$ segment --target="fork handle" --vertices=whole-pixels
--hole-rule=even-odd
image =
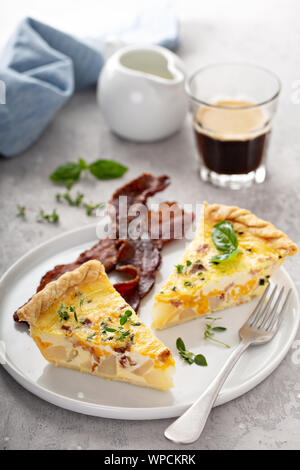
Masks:
[[[242,340],[239,344],[233,351],[218,374],[202,395],[198,399],[187,411],[165,430],[164,436],[175,443],[184,444],[189,444],[194,442],[199,438],[206,423],[207,419],[221,388],[232,369],[243,353],[248,347],[250,343]]]

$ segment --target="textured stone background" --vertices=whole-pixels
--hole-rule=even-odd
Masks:
[[[55,118],[39,141],[27,152],[11,160],[0,159],[0,211],[1,217],[0,272],[4,273],[9,266],[31,248],[59,233],[92,222],[83,212],[60,205],[61,222],[59,226],[34,223],[34,212],[29,212],[27,223],[16,217],[16,204],[21,203],[34,210],[41,206],[48,211],[54,207],[54,196],[57,190],[47,179],[50,172],[59,164],[82,156],[89,161],[103,157],[115,158],[130,167],[126,180],[144,171],[170,174],[173,184],[164,192],[164,197],[185,202],[207,199],[212,202],[237,203],[274,222],[300,243],[299,191],[300,171],[299,111],[300,106],[292,103],[292,84],[300,78],[299,46],[300,32],[298,21],[300,9],[298,1],[281,1],[224,2],[212,0],[206,6],[201,2],[175,2],[181,19],[182,44],[178,52],[185,62],[189,71],[200,65],[222,60],[242,60],[261,64],[275,71],[282,79],[283,89],[269,155],[269,174],[265,184],[237,192],[216,189],[199,181],[195,156],[195,148],[188,120],[178,134],[161,143],[139,145],[121,140],[110,133],[97,108],[94,89],[76,95]],[[147,422],[121,421],[89,417],[64,410],[42,401],[19,386],[4,370],[0,368],[0,448],[11,449],[174,449],[179,448],[163,439],[163,431],[171,420]],[[189,449],[300,449],[300,364],[296,365],[297,353],[295,347],[271,376],[249,393],[212,411],[202,438]],[[77,185],[91,201],[106,201],[120,182],[98,182],[87,178]],[[286,266],[299,288],[300,278],[298,257]],[[9,3],[14,8],[15,0]]]

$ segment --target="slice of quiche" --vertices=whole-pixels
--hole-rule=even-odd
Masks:
[[[134,311],[114,288],[105,273],[103,265],[99,261],[93,260],[85,263],[75,270],[64,274],[56,280],[46,285],[43,290],[34,295],[28,303],[18,310],[19,321],[27,321],[30,326],[30,333],[45,359],[58,366],[74,369],[108,379],[113,379],[162,390],[166,390],[173,386],[174,360],[170,351],[139,319]]]
[[[270,223],[258,218],[249,211],[241,208],[215,204],[211,205],[205,202],[195,237],[164,285],[160,293],[156,295],[153,310],[153,328],[161,329],[182,323],[214,311],[241,304],[248,301],[255,295],[260,295],[265,288],[271,275],[282,263],[285,257],[295,255],[298,250],[296,245],[282,232],[277,229]]]

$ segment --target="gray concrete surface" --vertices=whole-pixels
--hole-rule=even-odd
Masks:
[[[130,169],[126,176],[126,181],[144,171],[170,174],[173,184],[163,193],[166,199],[192,202],[205,199],[212,202],[237,203],[274,222],[297,242],[300,242],[299,191],[300,173],[299,104],[292,104],[292,84],[300,78],[298,5],[296,1],[271,3],[280,10],[269,22],[264,16],[272,7],[258,9],[257,14],[240,22],[231,21],[229,16],[223,21],[221,13],[215,19],[207,18],[182,23],[182,45],[179,52],[191,72],[196,66],[211,62],[238,59],[265,65],[279,74],[284,85],[268,160],[268,178],[265,184],[237,192],[217,189],[203,183],[198,179],[193,138],[188,119],[180,132],[164,142],[140,145],[121,140],[110,133],[96,106],[94,89],[76,95],[55,118],[39,141],[27,152],[11,160],[0,159],[0,209],[1,219],[0,268],[1,274],[16,260],[31,248],[57,234],[90,222],[89,218],[80,211],[66,206],[58,206],[62,222],[58,226],[38,224],[34,221],[34,211],[40,207],[49,210],[55,206],[54,196],[57,190],[48,180],[48,175],[58,164],[82,157],[89,161],[103,157],[111,157],[127,164]],[[0,372],[0,449],[175,449],[180,448],[163,439],[163,431],[171,420],[144,422],[102,419],[82,415],[61,409],[39,399],[22,388],[1,367]],[[275,372],[256,388],[240,398],[213,410],[201,439],[187,449],[300,449],[300,420],[299,343],[295,342],[290,352]],[[77,185],[92,201],[106,201],[121,181],[99,182],[86,178]],[[299,260],[287,263],[287,268],[299,288],[300,278]],[[16,217],[16,206],[19,202],[30,208],[27,222]]]

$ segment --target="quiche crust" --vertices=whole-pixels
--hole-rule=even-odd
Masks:
[[[92,260],[85,263],[75,270],[67,272],[56,280],[51,282],[45,286],[43,290],[37,293],[24,305],[16,312],[20,321],[26,321],[31,325],[35,325],[42,312],[47,310],[71,288],[79,287],[81,284],[95,281],[100,278],[105,273],[103,265],[98,261]]]
[[[225,220],[232,222],[237,232],[238,231],[247,231],[248,233],[265,241],[272,245],[281,256],[294,256],[298,251],[297,245],[284,233],[276,228],[273,224],[258,217],[248,210],[240,208],[236,206],[230,206],[219,204],[208,204],[205,200],[204,205],[204,217],[206,222],[216,223]]]

